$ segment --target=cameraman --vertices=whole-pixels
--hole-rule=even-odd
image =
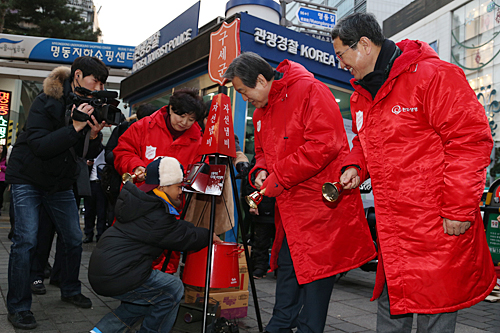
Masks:
[[[25,130],[20,134],[10,157],[6,180],[12,187],[12,199],[16,220],[16,226],[10,253],[8,277],[9,287],[7,298],[8,319],[14,327],[24,329],[34,329],[37,323],[31,311],[32,296],[30,286],[30,275],[31,259],[36,249],[40,210],[43,206],[56,228],[58,235],[62,240],[63,246],[61,281],[61,300],[83,308],[90,308],[92,304],[89,298],[82,295],[79,273],[82,251],[82,234],[79,222],[79,217],[72,188],[80,171],[76,161],[77,155],[82,157],[86,140],[90,139],[86,158],[95,158],[102,149],[100,132],[105,123],[98,124],[92,113],[95,109],[86,102],[75,108],[71,94],[78,86],[92,91],[102,90],[109,74],[106,65],[97,58],[84,56],[74,60],[71,69],[64,67],[57,67],[43,82],[43,93],[39,94],[33,102],[25,126]],[[71,121],[70,116],[75,112],[81,112],[91,115],[91,121]]]

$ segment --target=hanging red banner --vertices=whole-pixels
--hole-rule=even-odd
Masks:
[[[224,94],[218,94],[213,98],[206,125],[202,143],[200,150],[200,155],[205,155],[217,153],[235,158],[236,156],[235,141],[232,117],[231,104],[230,98]]]
[[[230,63],[231,63],[233,59],[240,55],[241,51],[239,33],[240,23],[240,19],[236,18],[231,24],[223,23],[219,30],[210,34],[210,49],[208,67],[208,72],[211,79],[214,82],[224,85],[227,81],[226,79],[222,77]]]

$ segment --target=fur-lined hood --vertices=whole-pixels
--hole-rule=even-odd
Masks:
[[[43,81],[43,89],[44,93],[48,96],[59,100],[63,97],[64,93],[64,81],[70,78],[71,72],[71,68],[62,66],[54,69],[47,78]]]

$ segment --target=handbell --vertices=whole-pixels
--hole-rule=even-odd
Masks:
[[[124,173],[122,176],[122,181],[124,185],[127,181],[134,182],[137,176],[136,174]]]
[[[265,193],[265,189],[264,189],[260,191],[261,192],[256,191],[249,195],[245,197],[245,199],[247,203],[251,208],[256,209],[259,203],[262,201],[264,193]]]
[[[322,188],[322,192],[323,196],[327,201],[332,202],[336,201],[339,197],[340,195],[343,191],[343,186],[339,182],[335,182],[331,183],[327,182],[323,184]]]

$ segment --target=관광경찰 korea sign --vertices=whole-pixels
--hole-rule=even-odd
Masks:
[[[15,59],[21,59],[34,61],[53,62],[64,64],[71,64],[77,57],[84,56],[91,56],[96,57],[103,61],[107,66],[117,68],[132,68],[134,48],[130,46],[126,46],[91,42],[27,36],[18,35],[0,34],[0,58]]]

